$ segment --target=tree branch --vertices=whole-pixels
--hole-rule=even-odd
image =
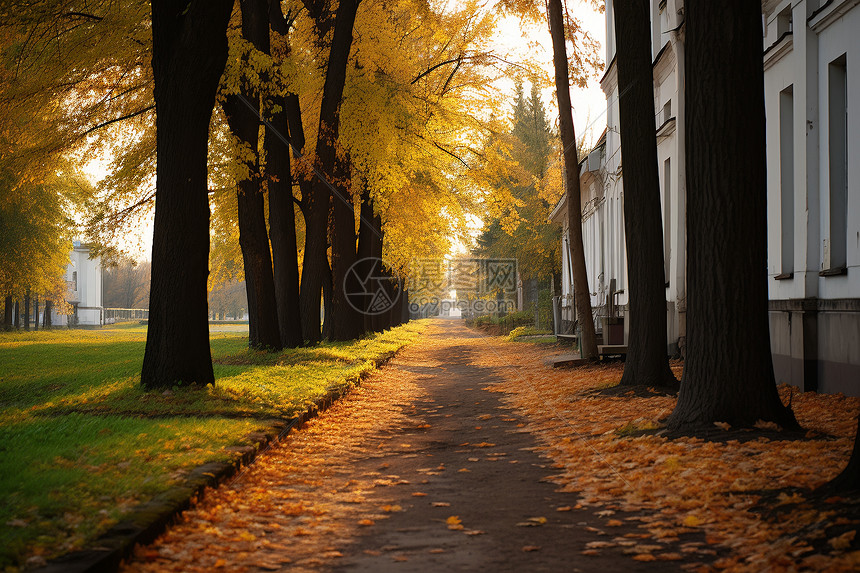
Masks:
[[[457,62],[458,68],[463,58],[462,54],[455,58],[444,61],[436,64],[432,66],[425,71],[420,74],[410,82],[410,85],[413,85],[425,76],[429,74],[436,69],[445,65]]]
[[[154,109],[155,105],[154,104],[135,112],[116,118],[110,120],[97,125],[83,132],[80,136],[85,136],[97,130],[112,124],[128,119],[132,118],[147,112]]]

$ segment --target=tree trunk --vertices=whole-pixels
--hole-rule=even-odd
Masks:
[[[238,221],[240,234],[239,239],[243,258],[249,313],[249,345],[255,348],[280,349],[281,345],[273,271],[273,267],[265,218],[265,208],[258,150],[259,142],[259,124],[260,96],[243,83],[240,92],[245,101],[251,102],[255,109],[251,108],[236,95],[226,97],[223,105],[231,132],[252,150],[252,158],[246,164],[250,176],[238,184]],[[241,0],[242,26],[243,38],[250,42],[258,51],[268,54],[270,49],[268,4],[265,0]]]
[[[152,255],[149,324],[140,383],[149,388],[168,387],[176,383],[214,383],[209,343],[207,293],[209,230],[207,159],[209,125],[218,85],[227,57],[226,29],[233,4],[231,0],[184,3],[152,0],[153,62],[156,114],[156,201]]]
[[[28,288],[25,295],[24,300],[24,327],[26,331],[30,331],[30,314],[31,310],[30,305],[30,289]]]
[[[303,344],[299,300],[299,281],[295,216],[293,200],[289,145],[276,134],[267,129],[265,137],[266,159],[266,171],[268,179],[269,205],[269,230],[271,241],[274,272],[274,283],[278,322],[281,341],[284,347],[295,348]],[[287,104],[285,97],[276,97],[272,103],[281,110],[271,115],[270,122],[282,137],[288,137]],[[298,99],[294,94],[288,97]]]
[[[384,274],[384,267],[382,263],[382,258],[384,238],[384,233],[382,229],[381,215],[377,214],[372,218],[373,232],[371,235],[371,255],[375,260],[375,273],[381,276]],[[374,312],[371,316],[371,325],[373,332],[382,332],[386,327],[385,320],[382,314]],[[385,289],[384,281],[380,281],[380,284],[369,285],[369,288],[373,291],[380,288]]]
[[[13,325],[16,330],[20,328],[20,301],[16,299],[14,302],[13,311]]]
[[[349,187],[351,182],[350,167],[347,159],[338,158],[337,181],[334,185],[332,201],[332,251],[331,255],[332,269],[332,320],[331,339],[337,341],[351,340],[359,337],[363,329],[363,318],[347,299],[346,293],[352,286],[350,271],[354,274],[357,255],[354,202]]]
[[[857,438],[860,434],[860,416],[858,416],[858,421],[854,444],[847,466],[833,479],[822,486],[821,489],[825,491],[853,491],[860,490],[860,442]]]
[[[332,298],[332,277],[331,270],[326,259],[324,267],[324,276],[322,286],[322,308],[323,312],[322,331],[322,339],[329,339],[331,336],[332,322],[331,318]],[[320,311],[318,308],[316,316],[318,321]]]
[[[374,264],[373,257],[374,250],[373,245],[375,229],[373,207],[373,205],[367,184],[365,184],[361,196],[360,216],[361,222],[359,226],[358,248],[358,252],[357,256],[358,260],[357,271],[358,276],[363,278],[368,276],[373,269]],[[364,332],[373,332],[373,327],[372,314],[366,312],[362,314]]]
[[[307,195],[303,199],[305,206],[306,233],[300,296],[304,338],[313,344],[320,340],[319,315],[321,288],[330,272],[326,255],[329,206],[331,195],[329,187],[335,167],[336,155],[336,142],[339,130],[339,117],[353,30],[358,4],[358,0],[342,0],[338,7],[322,98],[316,147],[316,160],[318,168],[328,181],[314,179]]]
[[[622,154],[624,169],[624,220],[628,270],[629,336],[621,385],[666,386],[677,388],[678,383],[669,367],[667,347],[667,315],[663,251],[663,235],[654,109],[653,74],[651,58],[650,5],[649,0],[616,0],[614,6],[615,27],[617,32],[617,50],[618,84],[625,87],[619,103]]]
[[[775,422],[786,428],[799,427],[791,410],[781,403],[775,384],[771,355],[767,302],[765,114],[762,51],[762,25],[760,5],[743,0],[719,2],[697,2],[686,5],[686,122],[687,222],[687,357],[677,405],[668,423],[674,429],[725,421],[735,426],[750,426],[760,419]]]
[[[594,359],[598,357],[597,345],[589,292],[587,270],[584,253],[581,216],[581,195],[575,131],[572,117],[569,84],[568,62],[566,52],[563,17],[561,0],[548,0],[548,15],[553,46],[553,56],[559,115],[560,131],[564,155],[565,176],[569,226],[569,238],[573,275],[575,303],[581,334],[580,346],[582,358]]]
[[[13,322],[12,318],[14,301],[11,296],[6,296],[4,303],[4,313],[3,328],[8,331],[12,329]]]
[[[39,298],[37,294],[34,298],[34,330],[38,330],[39,328],[40,317],[39,314]]]
[[[52,304],[51,300],[46,300],[45,303],[44,315],[43,324],[43,328],[50,329],[52,326]]]

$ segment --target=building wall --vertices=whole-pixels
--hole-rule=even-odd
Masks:
[[[70,254],[70,261],[66,268],[65,279],[68,286],[67,295],[67,302],[73,306],[75,313],[70,315],[53,314],[52,321],[55,326],[76,325],[95,326],[103,324],[102,289],[102,269],[100,257],[90,258],[90,250],[88,246],[82,244],[75,240],[73,249]]]
[[[772,349],[777,379],[805,389],[860,395],[860,269],[860,179],[854,166],[860,165],[860,116],[849,111],[860,98],[860,3],[855,0],[835,0],[829,3],[805,0],[770,0],[762,3],[765,24],[764,55],[767,122],[768,208],[768,266]],[[840,128],[845,132],[833,141]],[[840,180],[838,170],[848,177]],[[830,187],[841,189],[842,196]]]

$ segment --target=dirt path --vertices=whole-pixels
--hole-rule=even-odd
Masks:
[[[495,352],[498,344],[453,321],[436,321],[421,342],[410,347],[346,399],[271,450],[236,481],[211,493],[153,546],[139,550],[130,570],[223,570],[450,571],[680,571],[680,561],[640,562],[630,558],[643,531],[617,514],[618,522],[607,531],[607,515],[594,508],[576,509],[578,494],[560,492],[547,478],[554,472],[551,462],[535,453],[536,439],[523,429],[524,421],[500,402],[499,394],[487,391],[506,374],[501,369],[481,367],[473,363],[480,352]],[[621,543],[614,551],[583,555],[588,543],[614,540]],[[678,551],[667,545],[654,553]]]

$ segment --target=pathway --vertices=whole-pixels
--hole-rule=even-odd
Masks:
[[[559,492],[546,478],[554,472],[549,461],[535,453],[537,443],[518,414],[506,408],[490,388],[512,370],[477,366],[474,362],[480,352],[511,352],[510,345],[475,333],[456,321],[435,321],[422,341],[407,348],[359,389],[268,452],[240,478],[210,494],[153,546],[139,550],[130,570],[152,571],[239,570],[410,571],[680,571],[679,562],[641,563],[617,551],[583,556],[587,543],[608,539],[597,527],[605,522],[594,510],[576,510],[577,494]],[[641,530],[626,522],[611,533],[635,539]]]

